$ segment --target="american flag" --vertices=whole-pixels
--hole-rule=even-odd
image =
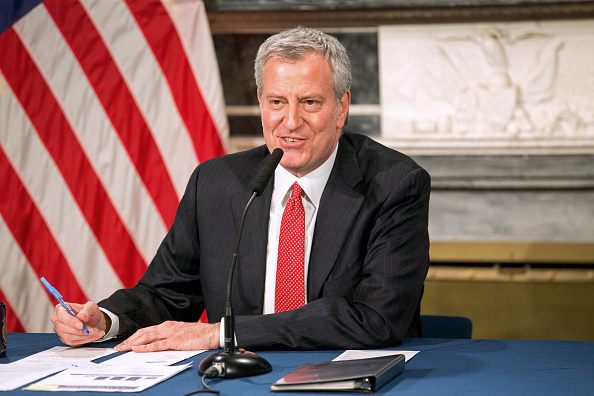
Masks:
[[[43,276],[70,302],[99,301],[121,287],[132,287],[142,275],[171,224],[189,176],[198,163],[225,153],[228,131],[221,82],[204,4],[199,0],[1,0],[0,9],[0,300],[7,303],[8,331],[50,332],[53,328],[49,318],[56,302],[38,280]]]

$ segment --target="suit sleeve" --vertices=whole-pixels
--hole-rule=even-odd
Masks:
[[[204,301],[200,283],[198,231],[196,219],[196,189],[198,174],[198,167],[191,177],[184,195],[177,210],[175,220],[144,275],[134,287],[117,291],[110,297],[100,302],[99,306],[105,308],[118,315],[125,325],[120,327],[126,329],[120,336],[128,336],[143,327],[159,324],[167,320],[190,321],[197,322],[204,307]]]
[[[326,281],[322,295],[299,309],[282,313],[260,316],[236,316],[236,333],[239,347],[251,349],[351,349],[384,347],[399,344],[405,336],[419,304],[423,285],[429,266],[428,208],[430,191],[430,176],[421,167],[409,171],[386,195],[385,199],[363,208],[346,241],[335,267],[334,276]]]

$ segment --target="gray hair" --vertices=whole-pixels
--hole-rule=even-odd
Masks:
[[[340,101],[344,94],[351,89],[352,74],[350,61],[343,45],[335,38],[317,30],[301,26],[283,31],[268,38],[259,48],[254,65],[254,74],[258,92],[262,95],[263,89],[263,80],[264,68],[267,62],[271,58],[295,60],[301,60],[308,53],[313,52],[322,54],[329,62],[332,72],[332,82],[335,99]]]

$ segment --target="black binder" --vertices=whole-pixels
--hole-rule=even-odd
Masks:
[[[271,391],[347,391],[371,393],[378,389],[403,371],[405,364],[405,357],[401,354],[386,356],[364,359],[337,361],[310,363],[304,364],[274,383],[271,387]]]

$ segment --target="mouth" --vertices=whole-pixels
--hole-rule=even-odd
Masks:
[[[286,142],[291,143],[299,141],[301,139],[296,138],[286,137],[281,138]]]

